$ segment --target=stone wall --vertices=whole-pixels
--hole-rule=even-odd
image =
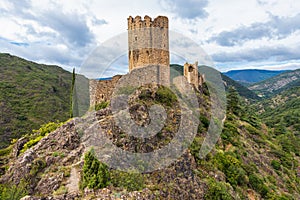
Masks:
[[[196,86],[200,85],[199,84],[198,71],[198,62],[196,62],[193,64],[185,63],[184,66],[184,76],[187,78],[188,82]]]
[[[95,105],[101,102],[110,100],[111,97],[114,90],[115,86],[118,81],[122,76],[121,75],[117,75],[111,78],[113,79],[110,80],[90,80],[89,84],[90,96],[90,106]]]
[[[184,66],[184,77],[186,77],[187,81],[191,84],[193,84],[197,89],[198,87],[198,86],[203,84],[205,81],[204,73],[202,76],[198,71],[198,63],[197,61],[193,64],[185,63]]]

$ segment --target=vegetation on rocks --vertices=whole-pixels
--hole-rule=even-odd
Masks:
[[[86,188],[87,187],[91,189],[98,189],[103,188],[108,186],[110,182],[110,176],[107,165],[99,161],[98,160],[95,156],[95,154],[93,150],[88,152],[87,152],[84,157],[83,173],[80,187],[82,188]]]
[[[94,107],[96,111],[106,108],[109,104],[111,102],[107,101],[102,101],[104,102],[100,102],[100,103],[95,105]]]
[[[59,122],[50,122],[47,124],[45,124],[41,126],[38,130],[33,130],[31,135],[29,135],[25,136],[29,139],[29,141],[25,143],[21,151],[19,152],[23,153],[28,149],[35,145],[36,144],[45,136],[49,133],[55,130],[63,124]]]

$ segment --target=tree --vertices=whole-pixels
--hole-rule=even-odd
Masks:
[[[228,91],[227,100],[227,112],[232,113],[238,116],[240,116],[241,110],[239,95],[235,88],[233,87],[229,87]]]
[[[73,116],[78,116],[78,104],[76,96],[76,92],[75,81],[76,77],[75,68],[73,68],[72,77],[72,81],[70,97],[70,118],[75,117]]]
[[[104,188],[109,185],[110,179],[110,175],[109,170],[107,165],[101,162],[96,158],[95,154],[96,153],[92,150],[85,154],[84,159],[83,173],[82,177],[81,188],[83,189],[87,187],[91,189],[97,189]]]

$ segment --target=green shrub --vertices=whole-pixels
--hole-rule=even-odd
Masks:
[[[274,128],[274,134],[277,135],[285,134],[286,132],[286,127],[285,129],[284,125],[281,124],[277,124]]]
[[[83,189],[87,187],[91,189],[98,189],[103,188],[109,185],[110,180],[110,176],[108,166],[97,159],[93,150],[92,150],[88,152],[87,152],[84,157],[84,161],[83,172],[80,186],[82,190]]]
[[[267,195],[269,191],[268,187],[265,185],[263,180],[256,175],[255,174],[251,174],[249,177],[249,183],[253,189],[262,195],[262,197],[268,196]]]
[[[293,133],[286,133],[288,134],[278,136],[278,138],[277,138],[280,142],[280,144],[285,152],[289,153],[293,152],[294,153],[298,156],[300,156],[300,137],[295,136]]]
[[[244,114],[246,115],[241,118],[242,120],[247,122],[253,126],[254,128],[259,129],[261,127],[261,123],[257,116],[254,115],[256,114],[250,111],[250,113]]]
[[[208,128],[210,123],[209,119],[206,119],[208,118],[203,115],[200,115],[200,119],[199,117],[201,124],[202,124],[204,128]]]
[[[118,187],[126,189],[128,191],[138,191],[143,189],[144,188],[145,188],[144,178],[142,174],[135,172],[124,172],[116,170],[113,170],[111,174],[111,178],[112,184],[116,187]]]
[[[232,200],[233,198],[228,191],[226,183],[222,182],[217,182],[216,180],[212,179],[211,178],[208,182],[208,189],[206,193],[205,194],[205,199],[214,200]]]
[[[210,122],[208,118],[207,120],[207,117],[203,115],[200,115],[199,120],[200,124],[199,122],[198,131],[196,132],[201,133],[206,130],[209,126]]]
[[[39,133],[40,136],[44,136],[49,133],[55,130],[63,124],[64,123],[58,122],[50,122],[48,123],[43,125],[37,130],[33,130],[33,133]]]
[[[2,184],[0,184],[0,199],[3,200],[18,200],[27,195],[28,193],[26,186],[27,184],[22,181],[17,185],[11,184],[6,185]]]
[[[228,143],[231,143],[235,145],[238,145],[236,141],[237,137],[236,137],[238,133],[238,131],[235,124],[232,123],[226,120],[224,124],[224,127],[222,131],[221,136],[222,140],[223,140]]]
[[[293,156],[288,153],[285,152],[281,150],[272,150],[271,152],[279,159],[281,164],[285,167],[289,169],[290,169],[295,165],[296,161],[297,160],[294,160]]]
[[[229,87],[227,97],[227,112],[229,113],[236,114],[234,115],[239,116],[241,112],[240,97],[237,91],[234,87]]]
[[[222,171],[226,176],[226,180],[234,187],[238,185],[244,185],[248,183],[248,178],[244,169],[243,169],[239,160],[228,153],[222,153],[223,152],[216,154],[216,155],[213,159],[215,164],[217,165],[218,169]]]
[[[278,196],[276,195],[274,199],[279,200],[294,200],[294,198],[292,196],[288,195],[282,195]]]
[[[2,149],[0,149],[0,156],[6,156],[10,154],[12,150],[12,146],[9,146],[9,147]]]
[[[46,167],[46,162],[42,159],[36,159],[36,161],[35,159],[31,165],[31,167],[30,174],[33,176],[35,176],[40,172]]]
[[[166,87],[160,86],[157,91],[156,93],[156,97],[155,98],[157,102],[164,104],[168,106],[172,106],[174,102],[175,103],[177,101],[177,97],[176,96],[170,89]]]
[[[258,130],[254,127],[250,125],[245,125],[245,129],[252,135],[260,135],[261,134],[259,130]]]
[[[144,89],[143,91],[142,89],[140,96],[139,94],[139,99],[143,100],[147,100],[152,99],[152,92],[148,89]]]
[[[276,170],[279,170],[281,165],[279,161],[275,160],[272,160],[271,163],[272,167]]]
[[[96,158],[93,149],[85,154],[84,158],[84,162],[83,171],[80,183],[80,188],[83,189],[87,187],[91,189],[97,189],[104,188],[111,184],[116,187],[119,187],[127,190],[128,191],[137,191],[145,188],[144,178],[142,174],[133,172],[124,172],[116,170],[109,171],[109,169],[107,165],[101,162]]]
[[[24,144],[23,149],[19,152],[23,153],[28,149],[30,148],[39,142],[44,136],[39,136],[35,138],[30,140],[26,143]]]
[[[68,193],[68,191],[66,187],[65,186],[61,186],[60,188],[53,192],[53,195],[60,195]]]
[[[109,101],[102,101],[104,102],[100,102],[100,103],[95,105],[95,110],[97,111],[105,108],[109,105]]]
[[[199,162],[201,159],[199,155],[199,153],[201,148],[202,142],[203,144],[203,139],[197,136],[196,136],[193,141],[189,148],[191,153],[197,162]]]
[[[23,153],[28,149],[35,145],[36,144],[45,136],[49,133],[55,130],[63,124],[64,123],[58,122],[50,122],[47,124],[45,124],[41,126],[38,130],[33,130],[34,135],[30,136],[30,140],[26,143],[24,145],[21,151],[19,152]]]
[[[52,153],[52,156],[55,157],[61,157],[61,158],[65,157],[65,154],[62,152],[58,152],[56,151]]]

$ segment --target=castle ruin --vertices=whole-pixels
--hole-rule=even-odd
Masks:
[[[115,85],[122,76],[120,75],[116,75],[110,79],[104,80],[90,80],[89,83],[90,102],[90,106],[99,104],[100,103],[104,101],[109,101],[113,93]]]
[[[152,75],[156,77],[149,77],[149,79],[153,79],[159,84],[166,85],[170,85],[170,66],[169,43],[168,18],[164,16],[159,16],[152,20],[149,16],[146,15],[143,20],[140,16],[133,17],[129,16],[127,20],[128,22],[128,51],[129,69],[129,73],[133,70],[144,67],[150,66],[156,66],[156,70]],[[121,75],[117,75],[108,80],[90,80],[90,106],[95,105],[101,102],[110,100],[115,86],[118,81],[121,77]],[[198,62],[194,64],[184,64],[184,75],[187,79],[189,83],[194,85],[196,89],[203,83],[204,77],[198,75]]]
[[[139,15],[134,18],[130,16],[127,20],[128,22],[128,42],[129,72],[137,68],[145,67],[151,65],[159,66],[157,73],[158,77],[159,84],[169,84],[170,71],[169,67],[170,65],[169,44],[168,23],[168,18],[164,16],[159,16],[153,20],[148,16],[146,15],[143,21]]]
[[[191,84],[192,84],[197,87],[198,86],[203,84],[204,82],[204,73],[203,75],[198,72],[198,64],[197,60],[194,64],[190,64],[186,62],[184,65],[184,77],[186,77],[188,82]]]

